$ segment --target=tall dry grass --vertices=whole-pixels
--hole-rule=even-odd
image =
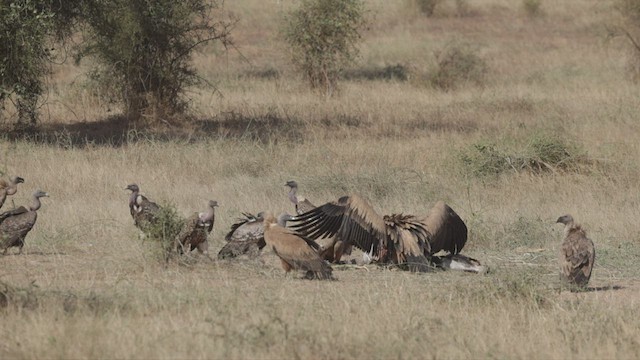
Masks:
[[[469,3],[469,16],[456,16],[454,2],[445,1],[432,19],[418,16],[406,2],[367,1],[374,22],[363,40],[362,68],[402,63],[410,73],[409,81],[345,81],[338,96],[326,100],[307,90],[290,68],[277,32],[280,16],[296,2],[244,0],[227,4],[242,20],[236,32],[237,43],[248,64],[235,52],[220,56],[211,48],[196,57],[197,67],[218,84],[222,97],[208,89],[193,89],[197,121],[169,138],[106,120],[118,111],[82,82],[82,70],[66,64],[56,72],[43,125],[48,130],[31,140],[0,140],[0,169],[28,180],[12,200],[22,205],[36,187],[48,191],[35,228],[27,237],[24,255],[0,257],[0,292],[9,304],[0,310],[0,358],[504,358],[639,358],[640,323],[634,313],[640,298],[638,261],[640,152],[637,86],[626,80],[623,44],[604,43],[599,31],[607,21],[612,2],[566,1],[542,4],[544,14],[533,19],[523,12],[521,2],[483,0]],[[488,264],[492,271],[483,276],[443,272],[421,275],[374,267],[365,269],[335,268],[336,282],[307,281],[284,275],[274,255],[267,251],[257,260],[213,261],[202,259],[165,266],[150,243],[140,241],[128,212],[125,185],[137,181],[143,192],[161,204],[173,204],[183,216],[203,209],[209,199],[219,200],[211,248],[213,255],[222,247],[224,234],[241,211],[292,210],[283,183],[291,178],[299,181],[301,193],[318,204],[355,191],[368,198],[378,211],[423,214],[440,198],[448,202],[469,225],[470,237],[464,253]],[[461,159],[474,145],[491,143],[518,157],[540,135],[558,138],[582,150],[587,161],[577,169],[535,172],[508,170],[494,176],[475,176]],[[554,221],[567,212],[583,223],[596,245],[596,267],[588,293],[561,292],[556,274],[556,252],[563,230]],[[435,65],[433,52],[460,38],[476,44],[489,67],[487,84],[441,92],[423,81]],[[269,69],[277,70],[278,76],[258,76]]]

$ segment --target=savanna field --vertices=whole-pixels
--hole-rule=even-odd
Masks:
[[[235,0],[224,5],[239,21],[232,33],[236,48],[225,52],[215,44],[200,49],[193,61],[199,73],[217,88],[190,88],[193,116],[181,126],[167,124],[135,129],[118,116],[120,109],[85,83],[89,63],[54,65],[38,134],[27,138],[0,137],[0,170],[27,180],[5,206],[26,204],[35,189],[47,190],[35,228],[28,234],[22,255],[0,255],[0,359],[70,358],[379,359],[454,358],[627,359],[640,358],[640,271],[637,266],[640,255],[640,87],[630,79],[630,43],[622,37],[607,37],[617,18],[614,1],[542,1],[538,11],[527,10],[526,1],[477,0],[440,2],[432,17],[423,16],[411,1],[366,0],[368,28],[363,34],[359,56],[331,98],[310,90],[291,64],[279,31],[282,16],[298,4],[292,0]],[[363,267],[334,266],[335,281],[304,281],[298,272],[285,275],[276,256],[267,248],[258,259],[217,260],[215,255],[225,243],[224,236],[241,212],[293,211],[284,183],[292,178],[300,184],[300,193],[318,205],[354,192],[368,199],[380,213],[426,214],[436,201],[445,200],[469,227],[469,239],[462,253],[477,259],[491,269],[485,274],[438,271],[422,275],[374,265]],[[202,210],[211,198],[220,203],[209,242],[213,260],[200,256],[165,264],[153,242],[141,240],[129,213],[126,185],[134,182],[156,203],[174,206],[183,217]],[[588,291],[572,292],[560,288],[557,256],[564,229],[555,219],[568,213],[581,223],[596,246],[596,260]],[[462,43],[487,65],[482,78],[443,91],[430,81],[444,50]],[[405,76],[385,76],[394,66]]]

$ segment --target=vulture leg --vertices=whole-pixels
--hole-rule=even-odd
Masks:
[[[290,264],[283,259],[280,259],[281,261],[282,266],[285,272],[288,273],[290,272],[292,268]]]
[[[346,250],[349,250],[348,252],[350,253],[350,248],[346,249],[349,247],[347,243],[342,241],[338,241],[334,244],[333,248],[334,252],[334,262],[338,264],[343,263],[341,260],[342,255],[347,252]]]
[[[199,253],[203,254],[208,255],[208,241],[205,241],[197,245],[197,249]]]

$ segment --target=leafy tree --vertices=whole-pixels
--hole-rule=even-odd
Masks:
[[[78,56],[78,60],[90,55],[96,58],[101,65],[96,74],[104,86],[117,89],[118,98],[124,104],[127,115],[134,120],[144,115],[150,115],[154,118],[173,115],[186,110],[185,89],[189,86],[197,84],[200,80],[191,64],[192,53],[199,45],[216,40],[227,46],[231,43],[230,33],[235,21],[215,19],[221,7],[216,1],[202,0],[86,0],[84,8],[84,22],[88,25],[85,33],[87,38],[86,44]]]
[[[52,45],[55,39],[60,40],[69,34],[73,20],[77,3],[75,0],[4,0],[0,6],[0,111],[4,109],[6,101],[14,101],[18,112],[17,126],[21,128],[32,128],[36,126],[38,115],[37,110],[38,100],[44,89],[43,83],[45,76],[49,73],[52,56]]]
[[[291,47],[294,63],[301,69],[312,88],[322,89],[327,95],[331,95],[336,88],[338,76],[343,67],[353,61],[358,53],[357,44],[361,37],[360,33],[366,24],[364,17],[364,3],[360,0],[302,0],[299,7],[287,16],[283,30],[285,39]]]

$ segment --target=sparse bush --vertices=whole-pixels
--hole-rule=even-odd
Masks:
[[[285,38],[292,50],[293,61],[301,70],[312,88],[321,89],[326,95],[330,95],[335,91],[340,71],[348,64],[353,62],[358,53],[357,44],[361,37],[360,33],[365,25],[364,12],[364,3],[360,0],[303,0],[298,8],[286,17],[283,32]]]
[[[559,171],[578,171],[585,166],[592,163],[577,146],[570,145],[559,137],[543,135],[534,135],[528,140],[526,148],[519,151],[499,147],[495,142],[478,142],[460,153],[459,158],[467,172],[474,176],[481,177],[492,175],[498,175],[508,171],[518,172],[528,172],[534,174],[540,174]]]
[[[172,253],[174,245],[175,238],[183,227],[185,220],[182,216],[180,216],[174,206],[168,205],[162,207],[156,215],[155,221],[147,226],[145,230],[145,234],[148,238],[150,240],[159,244],[163,259],[167,260]]]
[[[406,66],[399,64],[389,65],[382,67],[372,67],[362,68],[344,71],[341,78],[352,80],[362,79],[369,80],[386,80],[407,81],[409,77],[409,71]]]
[[[84,3],[84,21],[88,24],[87,41],[77,60],[90,55],[95,56],[101,65],[98,71],[108,74],[101,79],[109,79],[104,84],[108,87],[118,84],[118,100],[124,104],[127,115],[134,120],[143,116],[155,120],[184,112],[187,104],[184,94],[187,87],[200,83],[201,79],[197,75],[191,63],[192,52],[199,46],[212,41],[219,41],[226,46],[231,42],[230,33],[234,21],[216,19],[221,8],[217,1],[195,0],[180,1],[164,0],[91,0]]]
[[[482,85],[485,81],[488,67],[485,61],[477,54],[477,50],[467,44],[453,44],[448,46],[442,51],[436,54],[437,67],[430,77],[430,83],[435,87],[445,90],[450,90],[467,83],[473,83],[477,85]]]
[[[524,9],[526,14],[531,17],[541,16],[542,12],[541,5],[541,0],[523,0],[522,5]]]

